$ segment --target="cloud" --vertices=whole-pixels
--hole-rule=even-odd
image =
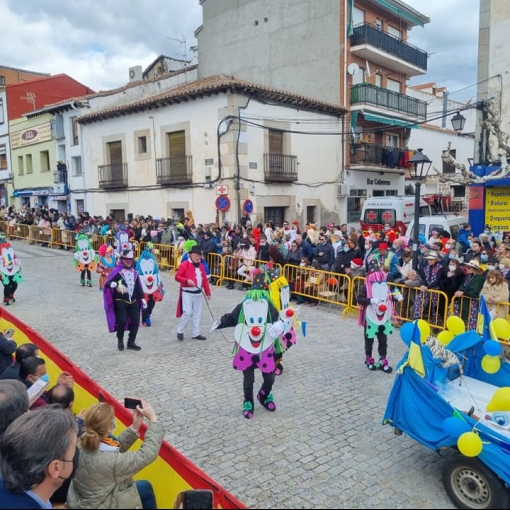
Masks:
[[[187,53],[191,59],[189,47],[197,43],[193,34],[202,22],[202,11],[198,0],[145,0],[141,2],[134,0],[91,0],[87,2],[75,0],[0,0],[0,17],[2,24],[0,35],[0,64],[53,74],[66,73],[95,90],[115,88],[128,82],[128,68],[139,64],[144,68],[161,53],[177,58],[183,58],[184,45],[172,39],[186,39]],[[478,24],[478,3],[462,0],[406,0],[409,5],[432,19],[424,28],[416,27],[410,33],[409,42],[430,53],[428,74],[411,80],[410,84],[434,81],[452,92],[476,83]],[[475,97],[476,87],[453,96],[452,99]]]

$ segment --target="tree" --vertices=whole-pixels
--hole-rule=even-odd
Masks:
[[[407,184],[405,187],[405,195],[413,195],[415,194],[415,190],[412,184]]]

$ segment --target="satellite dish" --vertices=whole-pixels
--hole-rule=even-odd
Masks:
[[[360,71],[360,69],[359,65],[355,63],[351,63],[351,65],[350,63],[347,69],[348,73],[348,74],[352,76],[356,74]]]

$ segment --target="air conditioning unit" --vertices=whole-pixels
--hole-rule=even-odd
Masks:
[[[143,77],[142,76],[142,66],[135,66],[130,68],[129,69],[129,80],[130,82],[137,81],[142,81]]]
[[[344,197],[349,195],[349,192],[348,185],[344,184],[338,184],[337,187],[337,197]]]

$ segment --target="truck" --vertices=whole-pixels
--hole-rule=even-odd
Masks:
[[[388,223],[392,229],[399,231],[401,235],[405,235],[409,224],[414,218],[415,196],[390,196],[388,197],[373,197],[366,200],[363,205],[360,223],[361,228],[365,231],[370,228],[377,232],[383,230],[386,223]],[[431,207],[422,199],[420,199],[420,217],[432,215]]]

